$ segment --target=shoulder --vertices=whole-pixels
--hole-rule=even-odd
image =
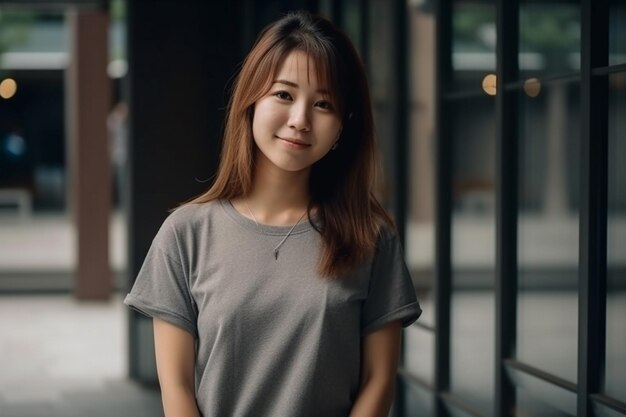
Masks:
[[[186,241],[198,232],[206,230],[220,213],[221,209],[221,202],[216,200],[204,203],[187,203],[177,208],[166,218],[162,224],[155,240],[166,243],[170,243],[173,241],[180,243]]]
[[[395,244],[399,242],[399,238],[398,233],[395,227],[391,225],[384,224],[379,227],[377,234],[376,245],[377,249],[378,248],[390,245],[391,244]]]
[[[216,210],[220,209],[221,202],[217,200],[201,203],[186,203],[174,209],[166,219],[163,225],[168,225],[169,227],[178,228],[206,220],[207,216],[211,216]]]
[[[374,255],[373,259],[374,263],[380,263],[384,264],[402,262],[404,258],[404,251],[402,245],[401,239],[395,227],[391,226],[384,226],[379,229],[376,241]]]

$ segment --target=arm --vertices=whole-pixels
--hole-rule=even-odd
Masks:
[[[166,417],[200,417],[195,397],[194,365],[195,361],[195,343],[193,335],[181,328],[160,319],[154,318],[153,321],[157,370],[161,391],[164,412]]]
[[[362,344],[361,386],[349,417],[387,417],[392,402],[394,385],[400,353],[400,346],[402,327],[400,321],[394,321],[363,337]]]

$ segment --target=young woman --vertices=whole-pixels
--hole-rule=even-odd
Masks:
[[[243,417],[387,417],[399,355],[401,328],[414,322],[421,313],[391,220],[373,195],[376,155],[370,97],[363,67],[349,39],[327,20],[301,12],[288,15],[264,29],[245,61],[234,86],[227,117],[221,162],[214,185],[204,194],[174,211],[166,220],[154,240],[126,304],[153,317],[157,366],[166,416]]]

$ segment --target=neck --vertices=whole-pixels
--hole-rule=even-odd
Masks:
[[[288,172],[277,168],[262,157],[258,157],[255,167],[255,172],[252,191],[247,197],[239,199],[234,202],[242,213],[247,213],[248,208],[252,211],[257,220],[261,223],[273,225],[287,225],[296,223],[307,209],[310,200],[309,189],[310,169],[294,172]]]

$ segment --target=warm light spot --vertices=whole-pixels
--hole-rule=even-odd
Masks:
[[[524,86],[523,87],[525,92],[528,96],[533,98],[538,96],[540,93],[541,89],[541,85],[540,81],[536,78],[529,78],[524,82]]]
[[[489,74],[484,77],[484,78],[482,82],[482,87],[486,94],[493,96],[497,95],[496,94],[496,75],[494,74]]]
[[[7,78],[0,82],[0,97],[4,98],[5,99],[9,99],[14,96],[17,90],[17,84],[15,80],[10,78]]]

